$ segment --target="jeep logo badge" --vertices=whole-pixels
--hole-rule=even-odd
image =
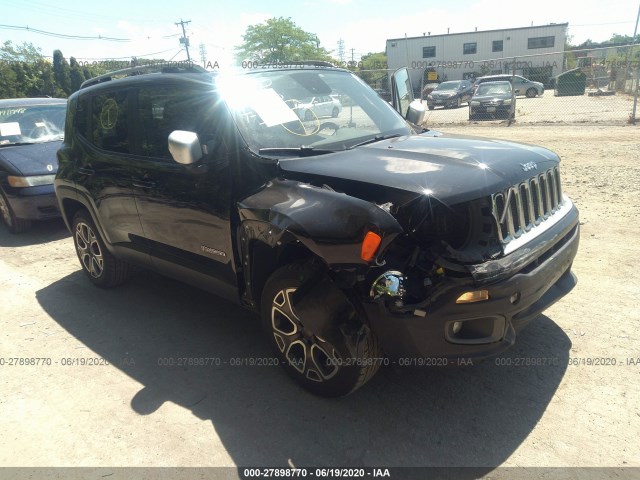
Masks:
[[[523,171],[527,172],[528,171],[533,170],[537,170],[537,164],[534,162],[527,162],[529,163],[520,164],[522,167]]]

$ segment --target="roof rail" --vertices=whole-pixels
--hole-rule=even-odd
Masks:
[[[116,76],[126,76],[139,75],[147,73],[207,73],[207,70],[191,62],[159,62],[151,64],[127,68],[114,71],[101,75],[92,78],[87,80],[81,84],[80,89],[112,80]]]

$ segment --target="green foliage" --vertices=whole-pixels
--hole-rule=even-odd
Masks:
[[[265,23],[248,26],[243,37],[243,43],[236,48],[236,55],[239,63],[243,61],[251,61],[263,64],[282,62],[320,61],[331,61],[328,51],[320,47],[318,37],[314,34],[305,31],[299,27],[289,18],[280,17],[268,19]]]
[[[374,88],[379,88],[388,89],[388,66],[386,52],[378,52],[376,53],[368,53],[362,56],[357,73],[365,82]]]
[[[58,86],[61,90],[60,95],[68,96],[71,92],[70,66],[60,50],[54,50],[53,55],[53,65],[54,77]]]

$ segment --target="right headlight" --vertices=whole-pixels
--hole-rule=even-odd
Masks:
[[[480,102],[478,101],[471,101],[471,105],[474,106],[479,106],[480,104]]]

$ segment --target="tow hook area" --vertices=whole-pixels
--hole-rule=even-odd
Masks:
[[[352,303],[341,289],[337,287],[331,278],[324,273],[311,279],[296,290],[291,298],[294,308],[305,328],[309,332],[332,345],[343,354],[347,354],[352,358],[358,358],[358,352],[364,351],[362,343],[366,341],[368,326],[358,320],[358,312]]]

